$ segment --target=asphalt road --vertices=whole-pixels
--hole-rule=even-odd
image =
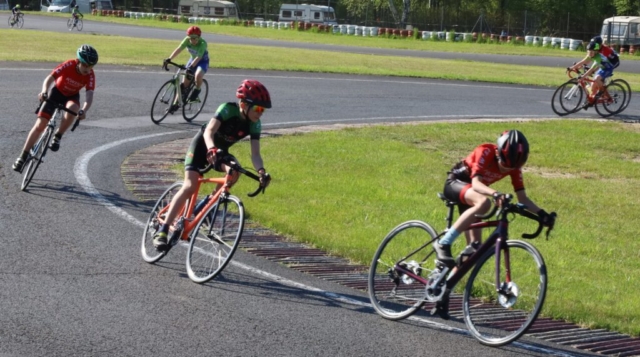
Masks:
[[[464,332],[464,326],[424,316],[401,322],[387,321],[374,314],[364,293],[290,270],[282,266],[242,252],[233,257],[236,264],[229,266],[216,280],[204,285],[193,284],[185,275],[184,252],[177,249],[157,265],[144,264],[139,255],[141,224],[151,207],[138,201],[123,185],[119,165],[132,152],[151,145],[192,136],[221,102],[231,101],[237,84],[246,77],[258,78],[270,89],[275,107],[263,116],[264,129],[315,124],[361,123],[498,118],[541,118],[553,116],[549,104],[552,90],[541,88],[413,79],[276,72],[212,70],[207,76],[211,89],[205,112],[190,125],[175,115],[156,127],[147,116],[154,93],[169,75],[157,69],[96,66],[97,86],[94,108],[76,132],[65,135],[59,152],[49,154],[27,193],[19,191],[21,177],[10,169],[35,119],[36,93],[54,64],[28,64],[0,63],[3,85],[0,90],[0,131],[6,134],[0,142],[0,192],[4,198],[0,210],[0,229],[4,237],[0,260],[0,356],[67,356],[71,355],[164,356],[234,355],[241,356],[384,356],[393,355],[504,356],[583,355],[577,350],[525,338],[518,343],[500,349],[484,347]],[[630,117],[640,115],[640,108],[632,102],[628,110]],[[64,25],[64,19],[48,20],[51,26]],[[267,164],[278,157],[264,157]]]

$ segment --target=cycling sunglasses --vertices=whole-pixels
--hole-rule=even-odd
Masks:
[[[265,112],[266,108],[263,107],[258,105],[254,105],[250,108],[253,109],[256,113],[260,113],[261,114]]]
[[[190,35],[190,37],[189,35],[190,39],[195,40],[199,38],[201,36],[195,35]]]

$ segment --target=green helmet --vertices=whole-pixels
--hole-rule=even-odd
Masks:
[[[19,3],[18,5],[17,3],[15,7],[19,9],[20,7]]]

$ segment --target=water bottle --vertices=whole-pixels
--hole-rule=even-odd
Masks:
[[[206,195],[200,202],[198,202],[194,209],[194,213],[193,211],[194,216],[197,216],[200,211],[205,207],[208,202],[210,198],[210,195]]]

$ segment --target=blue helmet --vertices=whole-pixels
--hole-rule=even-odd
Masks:
[[[98,54],[96,50],[91,46],[86,44],[77,49],[77,59],[83,63],[92,66],[98,63]]]

